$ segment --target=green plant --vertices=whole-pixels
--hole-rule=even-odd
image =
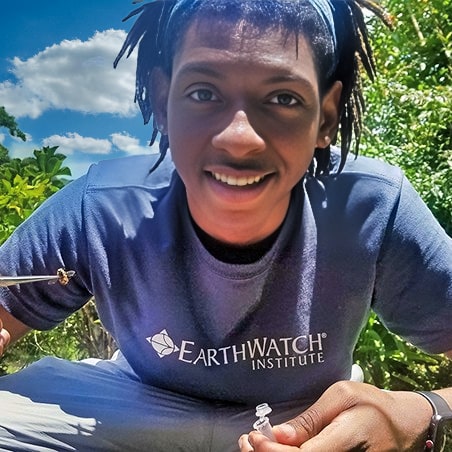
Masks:
[[[375,83],[366,87],[365,95],[368,107],[365,123],[366,128],[361,147],[364,154],[383,159],[402,168],[411,182],[447,232],[452,235],[452,74],[451,70],[452,44],[452,2],[448,0],[408,0],[404,1],[388,0],[386,6],[393,16],[395,28],[391,32],[372,21],[376,58],[381,73]],[[359,338],[355,353],[355,359],[364,369],[366,380],[380,387],[391,389],[428,389],[452,385],[452,364],[442,356],[429,356],[387,331],[374,313]]]
[[[369,318],[367,326],[362,332],[354,353],[355,362],[361,366],[364,373],[365,381],[382,388],[396,390],[413,390],[424,389],[429,390],[440,386],[439,381],[445,386],[451,384],[450,375],[451,365],[448,360],[441,356],[426,354],[389,332],[374,313]],[[445,372],[446,368],[449,372],[448,376]]]
[[[91,357],[102,358],[107,358],[111,357],[116,348],[112,337],[105,331],[100,323],[94,302],[93,299],[80,310],[71,316],[56,328],[49,331],[33,331],[28,334],[12,347],[8,348],[0,366],[0,374],[12,373],[45,356],[54,356],[71,360],[79,360]]]
[[[0,244],[4,241],[20,223],[26,219],[42,202],[59,189],[67,182],[61,176],[70,176],[70,169],[63,166],[64,155],[55,153],[57,148],[44,147],[40,150],[34,150],[34,157],[23,159],[12,159],[6,158],[0,165],[0,219]]]

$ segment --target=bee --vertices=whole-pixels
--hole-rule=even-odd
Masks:
[[[75,272],[71,270],[69,271],[67,271],[63,268],[59,268],[57,271],[58,281],[60,284],[64,286],[67,285],[70,279],[70,278],[74,276]]]

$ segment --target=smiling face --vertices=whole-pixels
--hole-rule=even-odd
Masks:
[[[307,171],[316,147],[326,147],[336,128],[341,85],[337,82],[324,97],[320,95],[315,64],[306,40],[300,36],[297,43],[294,36],[284,39],[280,32],[272,30],[257,34],[247,31],[246,24],[240,23],[233,26],[217,25],[202,19],[190,26],[174,59],[171,81],[160,72],[154,78],[157,122],[163,126],[169,138],[171,153],[177,170],[185,185],[190,212],[195,222],[206,232],[217,239],[232,244],[243,245],[256,242],[268,236],[278,228],[284,219],[288,208],[292,189]]]

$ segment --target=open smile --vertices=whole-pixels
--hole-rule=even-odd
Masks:
[[[215,172],[211,172],[212,177],[213,177],[218,181],[220,181],[228,185],[242,187],[257,184],[264,180],[264,176],[242,176],[238,177]]]

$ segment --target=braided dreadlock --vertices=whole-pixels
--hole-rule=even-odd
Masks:
[[[367,8],[388,25],[388,15],[373,0],[328,0],[334,20],[335,38],[332,46],[331,29],[320,16],[313,0],[155,0],[133,11],[124,20],[139,15],[114,63],[115,68],[125,53],[128,58],[138,44],[135,100],[139,105],[145,124],[149,122],[153,112],[152,101],[148,88],[150,75],[158,66],[171,76],[173,57],[188,27],[195,17],[203,16],[223,21],[235,22],[244,19],[263,32],[272,28],[282,30],[288,35],[292,33],[297,37],[301,35],[309,39],[317,66],[320,89],[324,92],[336,81],[341,81],[343,86],[340,103],[340,117],[338,135],[333,140],[333,145],[339,137],[341,149],[341,159],[339,170],[341,172],[354,139],[354,152],[358,153],[365,104],[362,92],[361,67],[365,70],[370,79],[374,79],[376,71],[362,8]],[[324,149],[316,149],[310,171],[318,175],[328,173],[330,165],[330,146]],[[162,162],[169,147],[168,137],[161,134],[159,146],[160,156],[151,172]],[[154,120],[151,146],[155,141],[159,132]]]
[[[376,67],[364,17],[361,7],[365,7],[373,13],[389,27],[392,26],[389,15],[375,2],[368,0],[357,0],[353,1],[343,0],[332,0],[335,10],[335,22],[338,45],[339,62],[333,79],[342,81],[343,87],[340,104],[341,109],[339,129],[341,148],[341,162],[339,168],[339,173],[345,164],[346,158],[351,147],[353,139],[355,140],[354,147],[355,155],[358,155],[365,103],[362,90],[361,66],[373,82],[376,74]],[[326,170],[329,163],[330,153],[328,148],[327,152],[316,151],[315,156],[318,163],[318,169],[321,173]]]

